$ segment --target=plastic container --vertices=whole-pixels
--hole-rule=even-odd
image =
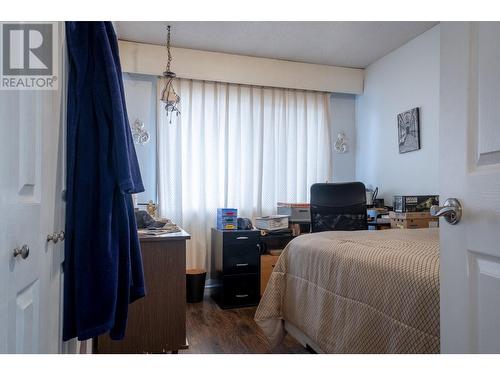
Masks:
[[[216,225],[217,229],[222,230],[237,230],[237,209],[231,208],[217,208],[217,220]]]

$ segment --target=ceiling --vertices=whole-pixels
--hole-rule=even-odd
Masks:
[[[171,46],[210,51],[311,63],[360,68],[365,67],[434,26],[438,22],[234,22],[192,22],[188,21],[164,22],[122,22],[114,22],[119,39],[136,42],[165,45],[167,24],[172,25]]]

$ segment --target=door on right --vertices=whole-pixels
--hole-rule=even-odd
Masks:
[[[446,353],[500,353],[500,22],[450,22],[441,24],[440,133],[440,199],[457,198],[463,206],[463,216],[459,223],[452,225],[442,219],[440,224],[441,242],[441,352]]]

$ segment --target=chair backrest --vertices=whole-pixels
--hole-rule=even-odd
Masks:
[[[316,183],[311,186],[310,202],[311,224],[311,231],[315,232],[341,230],[367,230],[366,190],[364,184],[360,182],[351,182],[347,183]]]

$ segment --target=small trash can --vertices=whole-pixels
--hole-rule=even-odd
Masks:
[[[206,276],[206,271],[203,269],[187,269],[186,272],[186,299],[188,303],[195,303],[202,302],[203,300],[205,284]]]

